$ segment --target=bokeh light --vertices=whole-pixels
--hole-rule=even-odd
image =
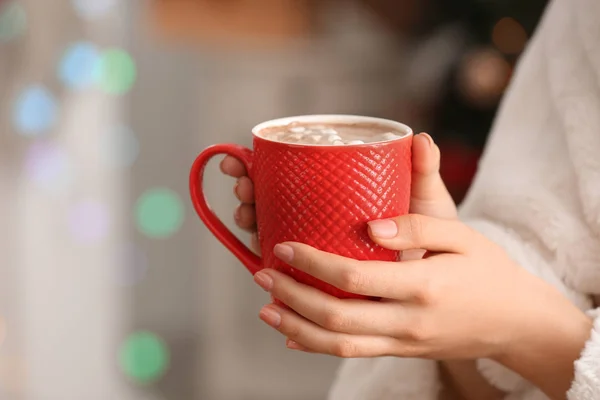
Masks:
[[[0,1],[0,42],[7,42],[15,39],[23,35],[26,30],[27,24],[27,15],[22,5],[16,1],[10,1],[6,2]]]
[[[171,190],[166,188],[154,188],[144,193],[138,200],[135,209],[136,221],[139,230],[146,235],[153,238],[164,238],[172,235],[180,228],[183,222],[184,208],[181,200],[177,194]]]
[[[108,93],[118,95],[123,94],[129,91],[135,82],[137,73],[135,63],[131,56],[125,51],[121,49],[108,49],[101,56],[99,81],[101,89]]]
[[[148,260],[146,255],[141,248],[134,244],[129,244],[124,250],[123,257],[118,264],[120,269],[117,272],[117,276],[118,284],[125,286],[132,286],[143,280],[148,270]]]
[[[137,138],[131,129],[125,126],[120,125],[115,127],[105,134],[105,138],[104,151],[101,152],[104,163],[110,167],[130,167],[135,163],[140,151],[140,144]]]
[[[99,18],[105,15],[117,4],[117,0],[73,0],[73,5],[78,15],[83,18],[88,19],[94,19]]]
[[[72,45],[66,50],[60,62],[58,74],[61,81],[68,87],[79,89],[89,87],[95,83],[99,76],[100,68],[100,53],[97,48],[93,44],[85,42],[80,42]]]
[[[29,180],[43,188],[52,190],[63,189],[73,182],[73,171],[70,160],[66,151],[54,142],[46,141],[35,141],[27,150],[25,157],[25,173]]]
[[[72,206],[69,215],[69,226],[72,234],[78,242],[87,243],[95,243],[105,238],[108,232],[110,223],[110,215],[106,205],[94,200],[86,200]]]
[[[169,364],[169,352],[163,340],[153,333],[147,332],[137,332],[128,337],[122,347],[120,353],[120,363],[123,373],[130,378],[139,383],[146,384],[161,378],[167,369]]]
[[[14,108],[14,125],[17,130],[24,135],[31,136],[42,134],[48,131],[54,124],[57,118],[58,106],[55,98],[48,89],[40,85],[34,85],[25,89],[17,98]]]
[[[499,20],[495,25],[492,32],[492,40],[495,46],[502,52],[506,54],[513,55],[521,53],[526,45],[528,39],[527,34],[523,26],[514,18],[506,17]]]
[[[459,89],[464,99],[470,102],[472,106],[483,108],[492,107],[502,95],[509,81],[512,70],[510,65],[498,51],[486,48],[473,51],[463,58],[459,71],[458,80]]]

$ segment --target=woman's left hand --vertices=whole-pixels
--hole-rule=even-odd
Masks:
[[[435,218],[413,214],[392,219],[369,222],[369,234],[374,241],[385,248],[397,250],[426,249],[433,253],[425,259],[396,262],[358,261],[323,252],[299,243],[281,243],[274,250],[277,257],[296,268],[348,292],[382,298],[380,302],[364,300],[342,300],[300,283],[278,271],[265,269],[255,275],[255,282],[293,310],[287,310],[275,305],[267,305],[261,310],[260,318],[288,338],[287,346],[292,349],[333,355],[346,358],[384,356],[413,357],[437,359],[465,359],[501,357],[512,343],[522,344],[556,322],[551,314],[571,305],[558,291],[512,262],[502,249],[460,221]],[[540,312],[540,306],[546,309],[553,312]]]

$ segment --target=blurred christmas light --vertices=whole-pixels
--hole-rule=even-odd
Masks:
[[[79,89],[88,87],[95,83],[99,75],[100,69],[100,53],[94,44],[83,42],[72,44],[65,52],[59,66],[59,70],[58,74],[60,79],[66,86]]]
[[[463,60],[459,72],[458,80],[459,90],[465,99],[469,101],[472,105],[482,108],[486,108],[494,105],[501,96],[510,78],[511,70],[509,63],[505,60],[503,56],[493,49],[480,49],[468,54]]]
[[[131,129],[125,126],[116,126],[115,128],[110,130],[105,136],[105,148],[102,154],[105,162],[108,166],[123,167],[130,167],[135,163],[140,151],[140,145],[137,138]]]
[[[62,189],[72,182],[73,176],[73,171],[71,167],[71,163],[65,150],[53,142],[39,141],[33,143],[26,152],[25,157],[25,173],[30,181],[46,189]]]
[[[0,0],[0,42],[6,42],[15,39],[24,34],[27,26],[27,15],[22,5],[16,1],[11,1],[4,3]]]
[[[107,206],[99,202],[91,200],[87,200],[73,206],[69,214],[69,226],[72,234],[77,241],[84,243],[94,243],[103,239],[108,233],[110,223],[110,215]]]
[[[123,94],[130,90],[136,79],[137,73],[135,63],[130,55],[126,51],[119,49],[109,49],[104,52],[101,57],[99,82],[102,89],[108,93],[118,95]]]
[[[506,17],[499,20],[495,25],[492,32],[492,40],[495,46],[502,52],[506,54],[513,55],[521,53],[526,45],[528,39],[526,31],[520,23],[514,19],[509,17]]]
[[[169,364],[169,352],[163,340],[153,333],[147,332],[137,332],[128,337],[122,347],[120,353],[120,364],[123,373],[130,378],[139,383],[146,384],[161,378],[167,369]]]
[[[56,121],[58,109],[57,103],[53,95],[44,87],[40,85],[34,85],[27,88],[18,96],[14,109],[14,115],[13,120],[15,128],[24,135],[30,136],[42,134],[52,127]]]
[[[183,222],[184,208],[179,196],[171,190],[166,188],[156,188],[146,191],[138,200],[135,209],[136,218],[138,229],[147,236],[154,238],[165,238],[175,233],[181,226]]]
[[[137,246],[133,244],[126,247],[121,262],[117,264],[120,268],[117,274],[119,284],[126,286],[131,286],[140,282],[144,277],[148,269],[148,261],[144,252]]]
[[[92,19],[99,18],[105,15],[117,4],[117,0],[73,0],[73,5],[78,15],[83,18],[88,19]]]

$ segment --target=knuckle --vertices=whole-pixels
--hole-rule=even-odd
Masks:
[[[341,272],[340,277],[340,289],[353,293],[361,292],[365,286],[366,282],[366,278],[364,274],[357,266],[353,265],[346,268]]]
[[[414,296],[416,301],[421,304],[426,305],[432,305],[436,303],[439,296],[439,285],[436,279],[432,277],[424,277],[421,281],[415,290]]]
[[[305,270],[308,274],[313,275],[312,272],[313,272],[317,269],[318,263],[317,261],[312,255],[308,254],[304,259],[302,263]]]
[[[332,351],[333,355],[342,358],[351,358],[355,357],[358,353],[356,344],[352,340],[348,338],[341,338],[336,341]]]
[[[323,326],[327,329],[335,331],[342,331],[348,326],[347,319],[341,309],[332,307],[329,307],[325,312],[323,322]]]
[[[286,289],[283,285],[274,283],[272,290],[272,295],[277,298],[289,307],[293,308],[298,306],[299,298],[296,293],[293,292]]]
[[[424,230],[425,221],[423,217],[419,215],[415,214],[408,214],[406,221],[406,226],[407,234],[411,241],[417,246],[423,242]]]
[[[289,307],[295,307],[299,298],[294,291],[289,289],[286,282],[285,277],[282,279],[273,279],[273,283],[270,294],[275,298],[279,300]]]
[[[279,330],[281,332],[291,339],[296,339],[300,337],[302,333],[302,331],[299,324],[293,323],[290,319],[284,318],[282,318],[282,321]]]
[[[419,342],[424,342],[430,340],[432,336],[432,330],[425,318],[418,316],[414,316],[416,317],[411,318],[410,322],[405,330],[405,334],[408,339],[412,341]]]
[[[404,343],[402,344],[398,344],[394,349],[393,354],[400,357],[407,358],[426,358],[423,350],[420,346],[413,344],[408,344]]]

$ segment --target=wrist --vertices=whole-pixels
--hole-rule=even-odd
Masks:
[[[593,325],[593,321],[559,293],[553,290],[541,290],[544,295],[534,301],[530,300],[528,310],[523,310],[525,318],[517,318],[521,321],[513,328],[516,333],[494,360],[517,373],[540,388],[551,398],[563,398],[571,384],[574,372],[574,363],[579,357],[590,335]]]
[[[461,400],[476,400],[480,399],[493,400],[499,400],[504,398],[506,394],[489,383],[480,373],[477,367],[476,360],[446,360],[439,362],[440,373],[444,387],[455,393]]]

